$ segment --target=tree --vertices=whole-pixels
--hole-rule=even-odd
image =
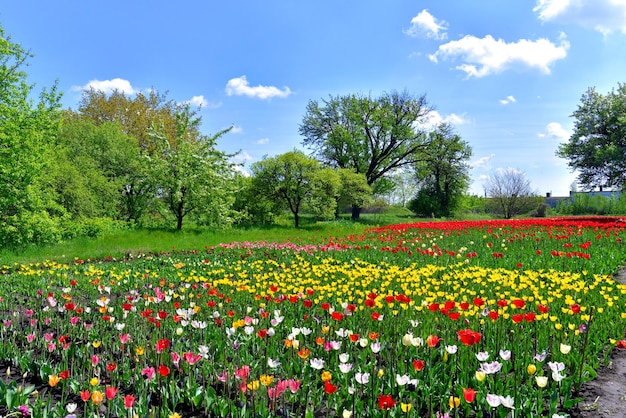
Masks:
[[[49,188],[55,191],[55,200],[74,218],[89,218],[104,217],[129,220],[123,206],[122,191],[129,182],[139,163],[139,148],[135,138],[122,132],[118,124],[110,122],[99,125],[88,119],[66,111],[53,152],[54,157],[45,180]]]
[[[429,133],[429,138],[421,161],[415,164],[414,168],[417,180],[421,186],[417,196],[411,203],[410,209],[416,213],[427,216],[448,217],[458,205],[463,194],[467,190],[470,181],[468,161],[472,154],[471,147],[456,134],[451,125],[443,123],[439,125],[434,131]]]
[[[531,185],[524,172],[511,168],[497,171],[490,176],[485,185],[485,191],[488,197],[490,197],[495,207],[496,213],[500,213],[505,219],[509,219],[518,214],[523,213],[531,209],[536,203],[535,197],[531,189]]]
[[[350,169],[337,169],[336,171],[339,176],[340,182],[339,192],[337,193],[336,212],[335,216],[338,217],[338,211],[348,206],[361,208],[371,202],[372,198],[372,189],[368,184],[365,175],[361,173],[357,173]]]
[[[393,92],[374,99],[360,95],[351,95],[332,97],[319,103],[315,101],[309,101],[299,132],[304,137],[303,144],[313,150],[314,154],[320,161],[333,167],[346,168],[365,175],[368,184],[376,191],[379,184],[395,169],[418,162],[425,147],[427,138],[420,126],[426,119],[431,110],[424,95],[415,97],[406,92]],[[353,220],[359,217],[361,208],[355,204],[353,208]]]
[[[174,137],[168,137],[167,132],[163,125],[152,129],[151,134],[154,139],[155,150],[149,157],[154,187],[168,211],[175,216],[177,230],[182,229],[184,217],[194,213],[202,224],[224,225],[231,223],[230,215],[231,207],[234,202],[234,169],[228,160],[231,156],[215,148],[218,139],[232,128],[226,129],[212,136],[196,135],[201,119],[193,114],[187,106],[175,114],[176,120],[175,125],[176,131]]]
[[[169,141],[174,141],[177,136],[177,122],[176,113],[184,111],[189,113],[191,117],[196,117],[195,112],[179,104],[153,89],[147,94],[140,92],[133,95],[126,95],[123,91],[116,90],[109,94],[95,89],[90,89],[83,91],[77,114],[81,117],[90,120],[98,126],[113,123],[117,124],[123,133],[134,137],[137,142],[140,155],[150,157],[164,143],[155,143],[155,138],[152,134],[152,127],[158,127],[160,134]],[[154,193],[153,184],[148,177],[150,172],[145,164],[147,158],[141,158],[127,168],[126,183],[120,190],[122,199],[123,217],[129,221],[133,220],[138,221],[153,202]],[[187,137],[198,139],[201,135],[197,126],[188,126]]]
[[[578,108],[572,115],[575,119],[574,132],[566,143],[560,145],[557,151],[557,155],[568,160],[568,166],[574,171],[578,171],[578,183],[584,190],[592,190],[596,187],[618,188],[622,189],[626,183],[626,84],[618,84],[618,88],[605,95],[598,93],[594,88],[590,88],[582,97]]]
[[[31,55],[18,44],[13,42],[0,26],[0,247],[18,247],[31,243],[46,243],[56,241],[59,237],[55,211],[54,204],[41,181],[46,170],[48,145],[57,133],[60,116],[60,97],[55,86],[48,90],[43,90],[36,105],[30,100],[34,89],[26,81],[27,76],[23,69]]]
[[[179,104],[172,100],[167,99],[167,95],[152,89],[146,94],[139,92],[133,95],[126,95],[123,91],[115,90],[109,94],[105,92],[91,88],[83,91],[77,113],[91,120],[97,125],[108,123],[117,123],[123,132],[136,138],[142,151],[149,154],[154,148],[153,139],[150,132],[153,126],[161,126],[168,138],[174,138],[176,133],[176,112],[181,111],[184,106]],[[194,111],[191,116],[196,116]]]
[[[300,213],[306,203],[311,203],[315,206],[314,198],[318,200],[325,200],[329,206],[335,202],[331,199],[323,199],[329,197],[323,193],[336,194],[332,187],[324,187],[319,183],[321,179],[320,172],[322,168],[321,164],[314,159],[305,155],[302,151],[295,150],[272,158],[265,158],[252,164],[251,169],[253,180],[253,187],[257,194],[274,201],[276,209],[286,208],[293,214],[295,227],[300,227]],[[330,209],[334,212],[334,207]]]

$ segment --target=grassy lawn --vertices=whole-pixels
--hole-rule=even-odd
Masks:
[[[362,214],[360,221],[353,222],[348,215],[343,215],[339,220],[322,222],[306,216],[301,218],[301,227],[297,229],[293,227],[293,219],[286,217],[271,225],[246,227],[234,227],[221,230],[187,227],[180,231],[172,229],[136,229],[122,230],[95,238],[83,237],[55,245],[39,247],[29,247],[19,252],[7,251],[0,251],[0,260],[3,265],[10,265],[14,263],[28,264],[46,260],[68,262],[75,258],[84,259],[99,259],[107,257],[120,258],[132,254],[169,252],[173,250],[186,251],[237,241],[271,241],[280,242],[288,240],[304,240],[314,242],[326,237],[335,236],[342,236],[361,233],[367,228],[397,223],[404,223],[417,221],[408,210],[395,209],[383,214]]]

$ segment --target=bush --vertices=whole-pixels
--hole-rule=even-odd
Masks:
[[[86,237],[95,238],[114,231],[128,228],[128,224],[123,221],[115,220],[108,218],[86,218],[82,219],[66,220],[63,226],[63,239],[66,240],[81,237]]]
[[[58,243],[61,239],[62,235],[60,227],[55,219],[51,218],[47,212],[43,211],[39,212],[24,212],[11,216],[5,218],[0,225],[0,248],[5,248],[14,250],[19,249],[31,244],[41,245]]]
[[[559,202],[556,207],[556,213],[563,215],[587,215],[591,214],[595,215],[622,214],[626,214],[626,196],[619,196],[613,195],[610,197],[598,194],[580,193],[575,193],[569,199]]]

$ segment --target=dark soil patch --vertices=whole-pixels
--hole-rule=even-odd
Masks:
[[[598,370],[597,378],[582,385],[580,391],[580,396],[585,400],[578,404],[571,414],[572,418],[626,418],[626,350],[620,349],[615,349],[611,358],[609,365]],[[614,275],[614,279],[621,283],[626,283],[626,267],[623,267],[618,273]]]

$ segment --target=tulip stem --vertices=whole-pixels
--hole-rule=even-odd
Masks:
[[[589,319],[583,342],[582,353],[576,382],[574,388],[574,396],[578,395],[580,388],[582,377],[582,372],[584,363],[585,355],[588,339],[589,332],[593,318],[593,306],[591,306],[589,314]]]

